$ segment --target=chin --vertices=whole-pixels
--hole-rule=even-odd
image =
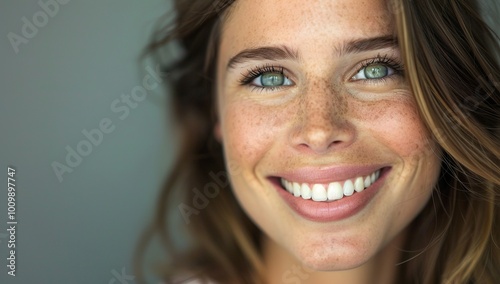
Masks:
[[[300,262],[304,268],[314,271],[328,272],[349,270],[357,268],[361,266],[367,262],[367,259],[361,259],[350,256],[348,258],[344,257],[334,256],[327,257],[309,257]]]
[[[311,245],[303,247],[292,253],[296,256],[295,257],[302,265],[304,267],[314,271],[338,271],[354,269],[361,266],[373,258],[376,252],[366,246],[360,246],[353,243],[341,246],[336,245],[327,248],[323,245]]]

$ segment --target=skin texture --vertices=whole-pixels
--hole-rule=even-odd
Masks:
[[[342,52],[342,46],[353,40],[395,35],[392,16],[385,1],[328,0],[314,1],[291,0],[287,1],[237,0],[223,25],[217,69],[217,93],[219,122],[215,130],[223,146],[234,192],[241,206],[263,232],[264,253],[270,283],[297,283],[292,279],[299,279],[305,283],[330,283],[335,280],[351,283],[391,283],[404,237],[405,229],[428,201],[438,176],[440,167],[440,153],[420,119],[414,99],[403,75],[392,74],[383,80],[353,80],[365,63],[379,56],[401,61],[397,46],[372,49],[360,52]],[[354,216],[334,222],[315,222],[304,219],[289,208],[268,178],[279,172],[310,166],[321,168],[326,166],[369,165],[386,164],[391,170],[380,190],[366,207]],[[280,66],[293,85],[265,90],[239,83],[248,71],[265,65]],[[231,58],[245,49],[264,46],[284,46],[298,55],[298,59],[243,59],[228,67]]]

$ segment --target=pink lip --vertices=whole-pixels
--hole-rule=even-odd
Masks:
[[[308,220],[316,222],[328,222],[337,221],[348,218],[355,215],[368,205],[382,186],[390,170],[389,166],[381,169],[380,177],[377,181],[361,192],[356,192],[351,196],[345,197],[339,200],[328,202],[318,202],[304,199],[301,197],[296,197],[288,192],[281,186],[279,177],[270,178],[270,179],[280,195],[293,211]],[[353,171],[353,168],[348,168],[342,169],[336,168],[334,171],[339,175],[334,180],[342,180],[351,178],[357,176],[367,175],[380,168],[374,167],[367,167],[366,169]],[[327,180],[322,172],[317,175],[312,174],[307,176],[303,176],[302,180],[311,181],[314,183],[331,182],[331,178]],[[294,172],[294,176],[289,180],[297,182],[297,172]],[[303,170],[298,175],[305,173]],[[363,172],[367,169],[370,169],[366,172]],[[289,178],[282,176],[287,180]]]

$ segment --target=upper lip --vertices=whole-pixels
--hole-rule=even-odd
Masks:
[[[361,176],[366,176],[385,167],[385,165],[379,164],[372,164],[370,165],[361,165],[329,166],[317,166],[315,167],[311,166],[280,172],[272,175],[275,177],[283,178],[289,181],[294,182],[302,183],[321,184],[328,183],[350,179]]]

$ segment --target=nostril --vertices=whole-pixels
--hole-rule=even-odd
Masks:
[[[328,122],[323,120],[319,121],[310,118],[299,122],[290,130],[290,141],[297,150],[304,152],[309,152],[319,154],[323,154],[332,150],[344,148],[351,144],[354,141],[356,134],[355,126],[345,121],[330,121]]]

